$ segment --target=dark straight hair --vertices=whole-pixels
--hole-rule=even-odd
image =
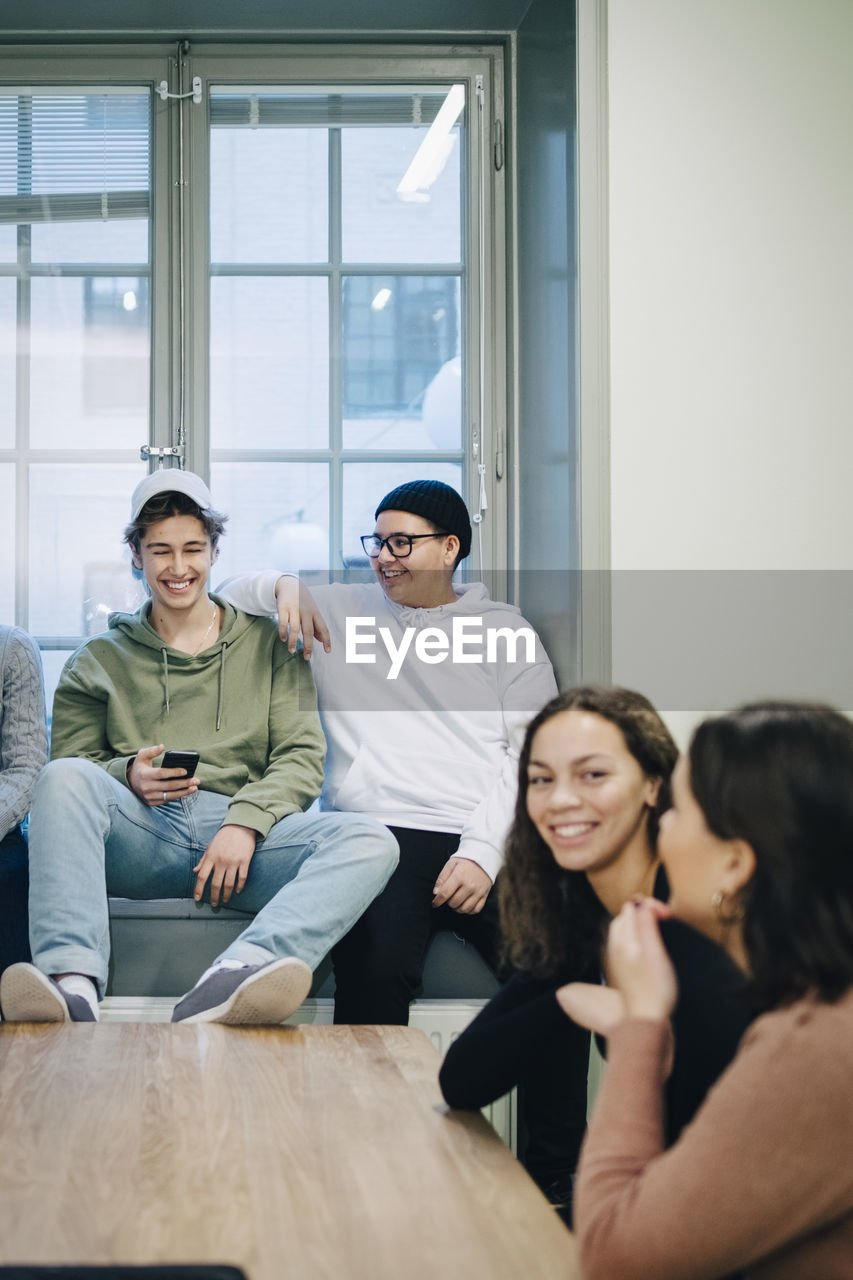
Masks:
[[[554,974],[567,964],[594,965],[597,971],[607,914],[583,872],[561,869],[527,813],[528,768],[533,740],[540,727],[555,716],[570,710],[589,711],[614,724],[620,730],[627,748],[648,778],[661,780],[656,805],[647,811],[647,834],[652,850],[656,845],[660,816],[671,804],[671,775],[678,756],[677,746],[652,703],[641,694],[625,688],[589,685],[572,688],[557,695],[529,723],[519,760],[518,786],[514,819],[507,838],[505,863],[498,880],[504,958],[513,966],[542,976]]]
[[[688,750],[691,789],[711,832],[720,838],[747,840],[755,855],[755,872],[740,895],[744,943],[750,968],[752,994],[759,1008],[776,1008],[811,992],[830,1002],[853,986],[853,722],[834,709],[819,704],[770,701],[748,705],[700,724]]]

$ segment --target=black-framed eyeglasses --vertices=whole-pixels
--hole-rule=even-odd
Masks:
[[[398,533],[382,538],[375,534],[361,536],[360,540],[365,553],[372,559],[377,558],[381,553],[383,546],[387,546],[391,555],[398,559],[406,558],[411,554],[414,541],[425,538],[442,538],[448,536],[444,533],[436,533],[413,535]]]

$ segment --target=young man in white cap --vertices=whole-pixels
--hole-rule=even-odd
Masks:
[[[109,946],[108,893],[135,898],[202,896],[255,913],[249,925],[176,1006],[172,1020],[276,1024],[294,1012],[309,991],[313,969],[386,883],[397,862],[396,842],[382,824],[356,815],[304,814],[319,790],[325,749],[309,670],[278,642],[274,623],[242,614],[207,590],[224,524],[201,477],[181,470],[161,470],[143,479],[134,492],[125,540],[152,597],[135,615],[112,615],[108,632],[86,641],[66,663],[54,701],[51,760],[38,782],[30,819],[30,929],[33,964],[13,964],[0,979],[0,1004],[7,1021],[94,1021],[107,977]],[[197,751],[201,760],[192,775],[161,760],[165,747]]]
[[[317,587],[312,594],[329,627],[317,621],[324,647],[313,645],[312,602],[303,590],[301,618],[306,656],[310,655],[329,750],[320,806],[327,811],[364,813],[388,825],[400,844],[400,864],[386,887],[333,952],[336,982],[335,1021],[407,1024],[411,999],[419,992],[429,940],[439,929],[450,929],[473,943],[494,968],[498,951],[496,895],[492,894],[515,798],[518,751],[527,721],[557,692],[553,671],[538,639],[514,606],[492,601],[482,583],[453,585],[455,565],[470,552],[472,531],[468,510],[456,490],[436,480],[415,480],[392,489],[376,508],[374,532],[361,538],[376,577],[373,582]],[[294,651],[300,618],[299,582],[272,572],[231,580],[222,591],[248,611],[279,614],[280,629]]]

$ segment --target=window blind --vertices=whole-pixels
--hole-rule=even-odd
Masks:
[[[432,86],[428,89],[404,91],[398,88],[379,93],[374,85],[366,92],[338,89],[313,94],[296,87],[287,92],[241,86],[211,88],[210,119],[212,127],[240,128],[291,127],[380,127],[394,125],[410,126],[430,125],[437,115],[449,90],[449,86]]]
[[[0,88],[0,224],[148,217],[150,201],[150,142],[151,92],[142,88],[106,88],[53,91],[49,89]]]

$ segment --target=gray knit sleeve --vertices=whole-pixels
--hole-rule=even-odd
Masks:
[[[0,626],[0,839],[21,822],[29,810],[36,779],[47,760],[47,740],[44,690],[40,655],[36,644],[28,634],[16,627]]]

